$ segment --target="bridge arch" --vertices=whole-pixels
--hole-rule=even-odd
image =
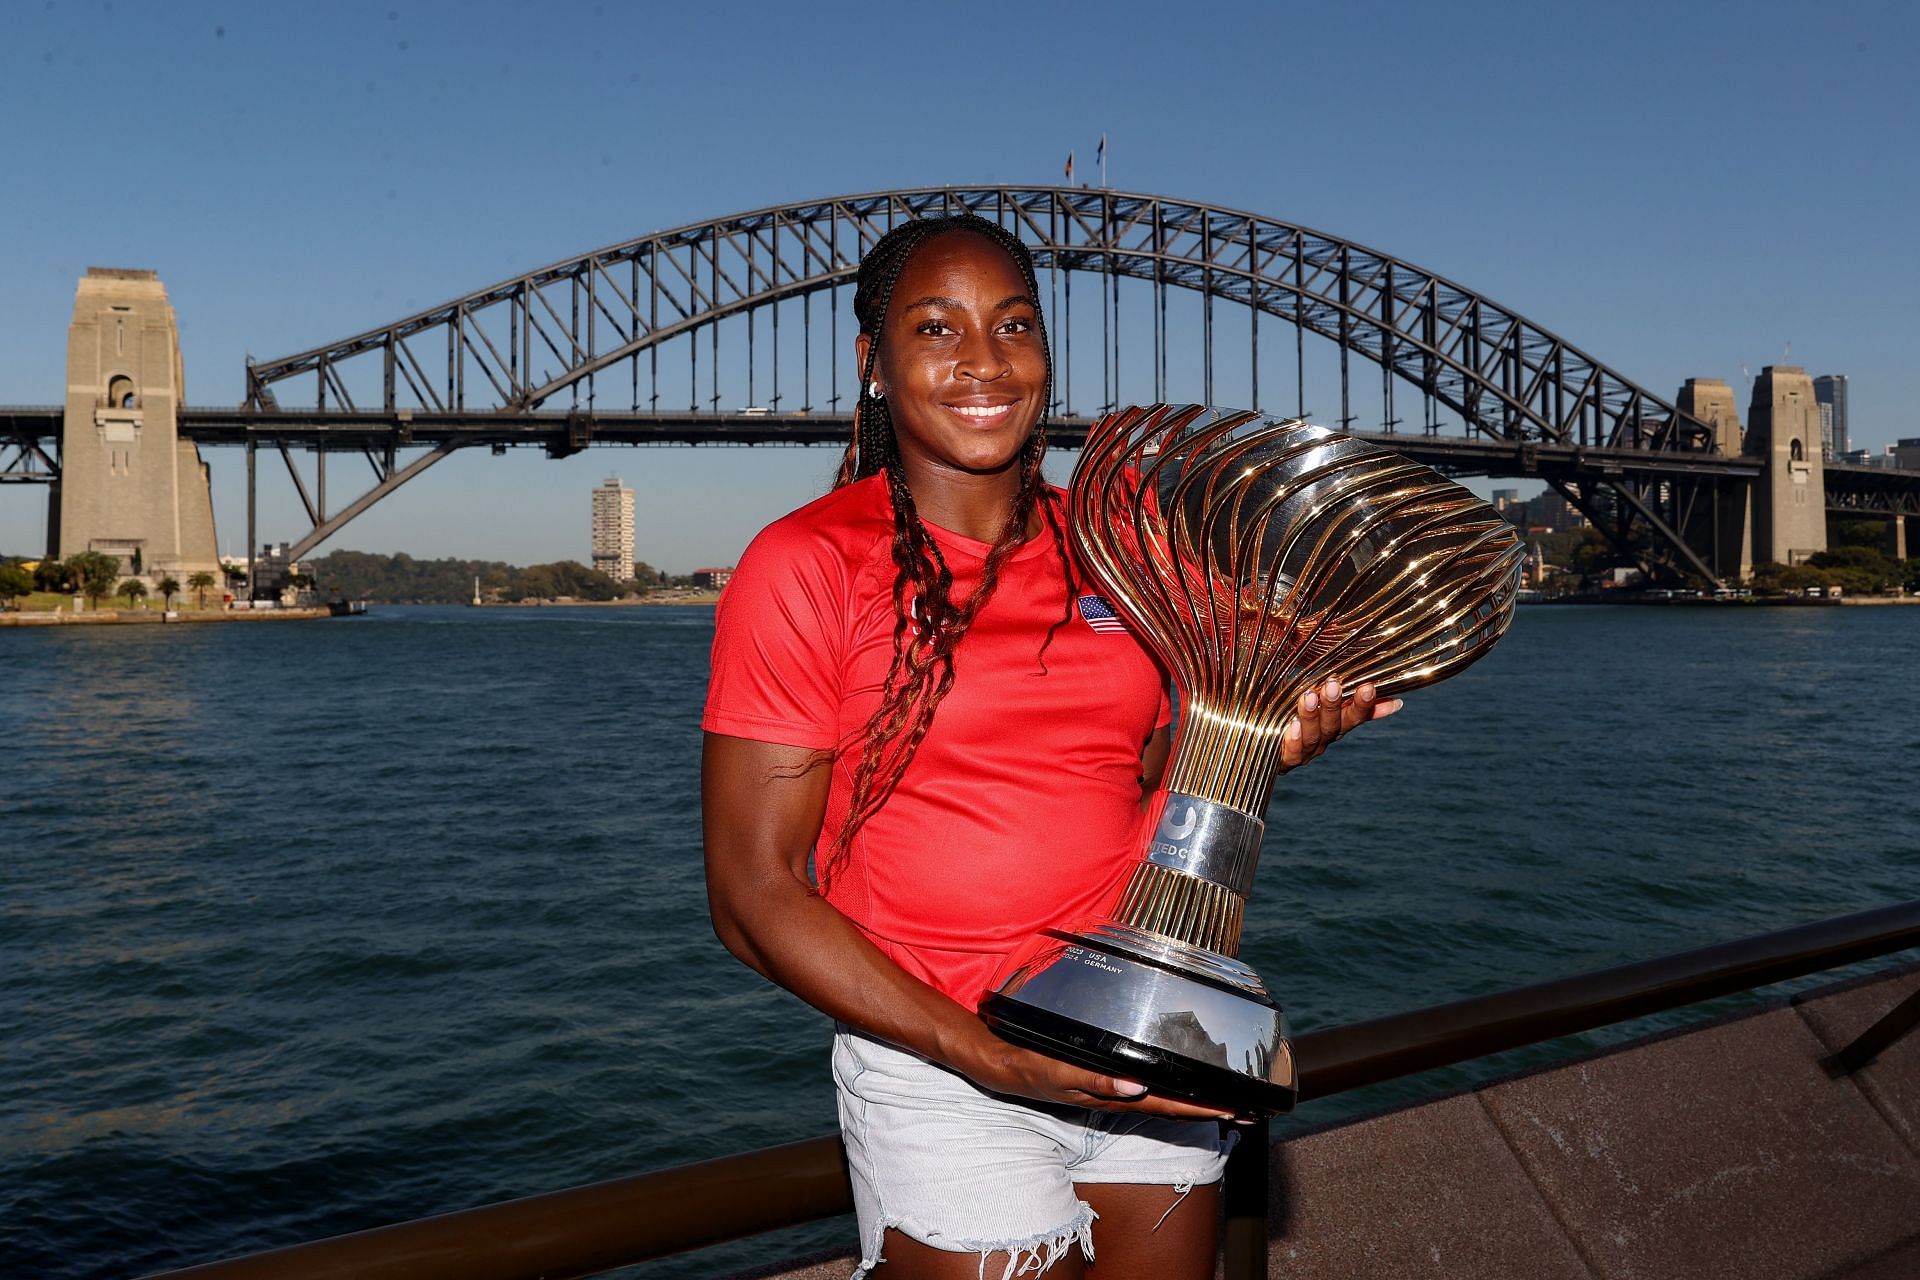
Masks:
[[[661,231],[563,260],[342,340],[247,367],[249,438],[277,443],[315,526],[296,546],[304,552],[448,452],[488,437],[496,450],[530,438],[504,428],[552,414],[565,396],[565,431],[544,441],[555,457],[587,447],[618,418],[629,442],[651,422],[659,439],[702,440],[778,413],[781,441],[820,442],[842,418],[839,301],[869,246],[900,220],[965,209],[995,221],[1029,244],[1040,272],[1070,299],[1075,275],[1097,274],[1115,323],[1102,326],[1102,388],[1120,399],[1120,280],[1147,281],[1154,292],[1154,399],[1239,399],[1214,393],[1214,302],[1246,308],[1252,342],[1250,403],[1259,404],[1259,317],[1277,317],[1296,333],[1296,388],[1304,406],[1303,334],[1322,337],[1339,352],[1340,424],[1351,427],[1349,357],[1357,354],[1381,369],[1382,426],[1402,449],[1446,453],[1439,465],[1494,474],[1537,474],[1581,509],[1625,555],[1652,573],[1720,578],[1722,511],[1744,510],[1750,464],[1717,454],[1714,429],[1525,317],[1441,275],[1353,241],[1251,212],[1155,195],[1059,186],[972,186],[886,191],[774,206]],[[324,497],[326,456],[353,433],[313,443],[322,498],[311,502],[277,427],[305,416],[373,422],[375,488],[330,517]],[[1201,385],[1168,386],[1166,294],[1184,291],[1201,299]],[[780,319],[801,304],[803,410],[780,409]],[[721,409],[722,327],[745,318],[745,400],[731,412]],[[819,295],[827,295],[831,334],[826,412],[813,410],[814,316]],[[661,406],[661,351],[685,348],[690,406],[683,414]],[[764,314],[772,323],[772,409],[755,401],[755,325]],[[1394,432],[1393,387],[1411,385],[1429,406],[1423,432]],[[1057,364],[1071,388],[1074,326],[1053,317]],[[396,449],[429,442],[416,433],[427,419],[441,424],[430,452],[403,466]],[[630,373],[632,407],[624,411],[603,380],[624,364]],[[1452,411],[1466,431],[1443,439],[1434,404]],[[701,404],[701,347],[712,394]],[[1069,392],[1062,434],[1076,434]]]
[[[764,208],[658,232],[555,263],[353,337],[248,367],[249,403],[267,408],[297,380],[312,378],[314,407],[359,408],[349,390],[349,369],[379,365],[380,409],[468,410],[478,401],[508,413],[538,409],[623,364],[654,355],[665,345],[738,317],[835,290],[851,281],[863,252],[886,230],[903,219],[965,209],[994,220],[1029,243],[1040,269],[1130,278],[1240,304],[1359,354],[1459,415],[1473,433],[1551,445],[1712,452],[1713,430],[1543,327],[1446,277],[1355,242],[1251,212],[1152,195],[1083,188],[990,186],[929,188],[873,193]]]

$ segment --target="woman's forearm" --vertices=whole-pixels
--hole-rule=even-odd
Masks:
[[[750,967],[825,1014],[879,1038],[969,1074],[982,1055],[999,1044],[974,1013],[902,969],[816,891],[788,875],[776,873],[748,887],[732,902],[714,905],[715,930],[726,948]]]

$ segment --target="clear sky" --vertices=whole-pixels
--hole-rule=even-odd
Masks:
[[[898,4],[220,4],[26,0],[0,5],[0,403],[59,402],[74,282],[89,264],[157,268],[180,316],[190,400],[229,405],[242,399],[244,356],[275,357],[361,331],[532,267],[655,230],[773,203],[917,184],[1058,181],[1069,148],[1084,179],[1105,131],[1113,186],[1235,206],[1349,237],[1448,275],[1525,314],[1663,395],[1689,375],[1728,378],[1777,362],[1850,375],[1854,440],[1872,446],[1920,433],[1917,206],[1920,189],[1920,10],[1908,3]],[[639,556],[674,571],[733,560],[756,527],[818,492],[833,461],[825,451],[650,449],[549,461],[535,451],[458,453],[344,531],[328,546],[526,561],[587,557],[587,489],[612,471],[638,491]],[[45,498],[38,487],[0,486],[0,551],[40,552]],[[211,449],[222,544],[238,552],[245,537],[240,453]],[[295,535],[291,490],[267,487],[262,537]]]

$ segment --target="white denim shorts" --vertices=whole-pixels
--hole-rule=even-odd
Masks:
[[[1050,1105],[990,1093],[949,1069],[841,1025],[834,1039],[833,1070],[859,1225],[862,1258],[852,1280],[861,1280],[880,1261],[884,1233],[889,1227],[937,1250],[980,1253],[983,1279],[987,1254],[1005,1251],[1004,1279],[1039,1274],[1075,1245],[1091,1260],[1093,1209],[1076,1194],[1075,1183],[1165,1185],[1169,1213],[1194,1186],[1218,1182],[1237,1133],[1222,1134],[1218,1122]]]

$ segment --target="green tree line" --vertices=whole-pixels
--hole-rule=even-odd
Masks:
[[[592,601],[613,600],[637,590],[682,583],[643,562],[636,565],[636,580],[625,585],[573,560],[519,567],[500,562],[449,558],[424,561],[403,553],[391,555],[342,550],[304,563],[324,595],[389,603],[462,603],[472,598],[476,576],[484,599],[512,602],[563,596]]]

